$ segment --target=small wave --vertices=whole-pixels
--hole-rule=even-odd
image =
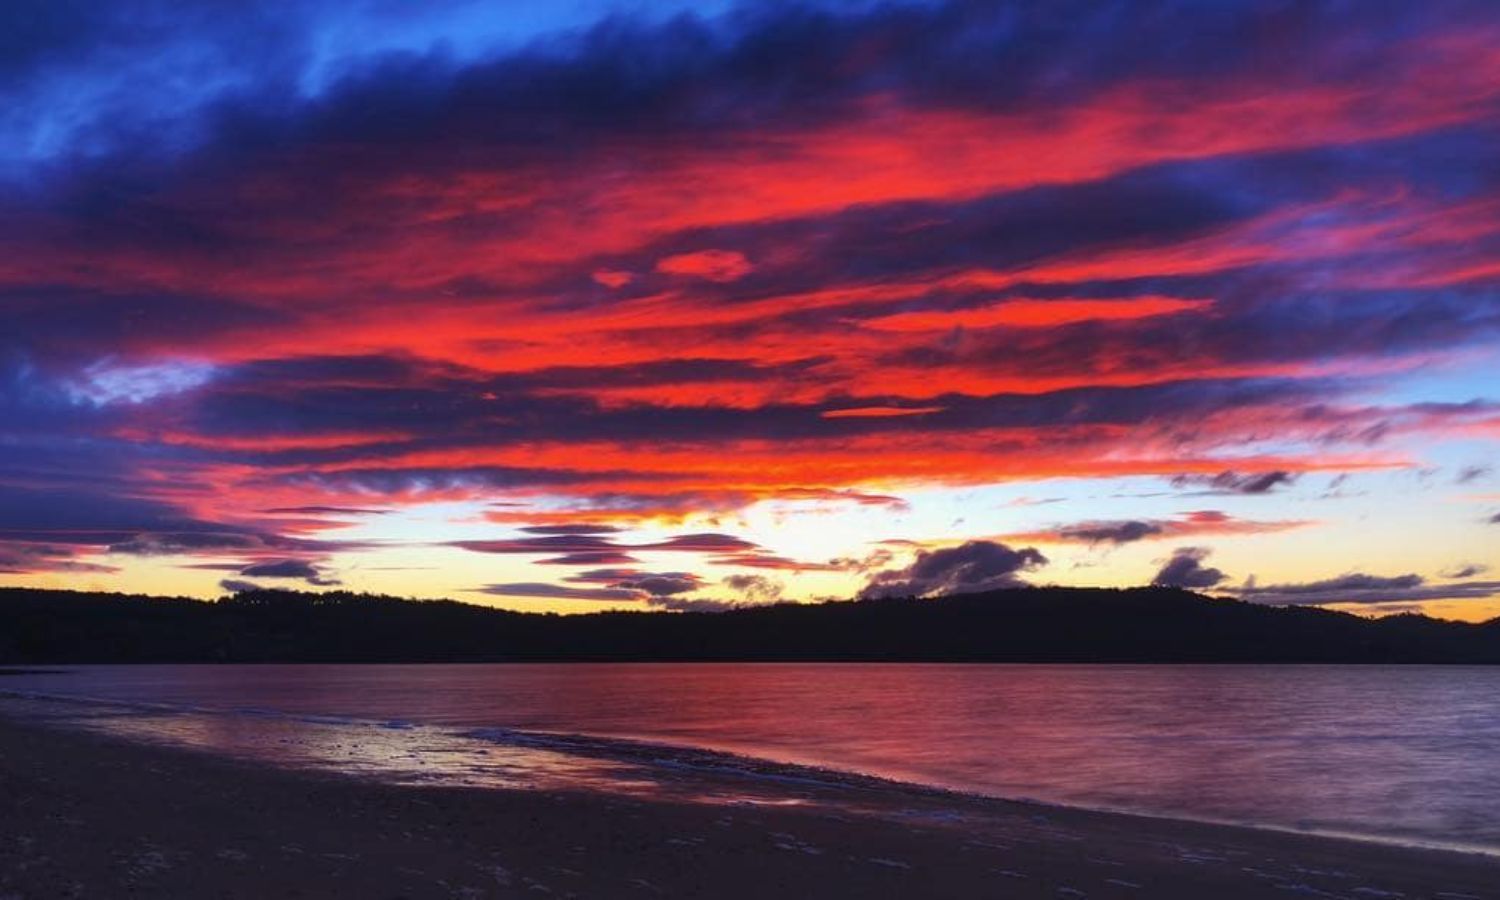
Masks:
[[[974,792],[895,779],[853,770],[794,763],[712,749],[623,738],[499,728],[477,728],[457,731],[458,736],[507,746],[532,747],[577,756],[585,756],[635,764],[646,767],[709,775],[737,777],[814,788],[875,790],[886,792],[897,790],[908,793],[976,799],[1001,799]]]

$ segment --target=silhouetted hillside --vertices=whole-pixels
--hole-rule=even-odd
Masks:
[[[213,601],[0,588],[0,663],[333,661],[339,662],[584,660],[816,660],[1111,662],[1311,662],[1500,663],[1500,619],[1478,626],[1405,615],[1376,620],[1311,608],[1273,608],[1158,587],[1125,590],[1038,588],[924,600],[905,599],[749,608],[721,613],[604,613],[574,616],[516,613],[447,601],[415,601],[345,593],[251,592]]]

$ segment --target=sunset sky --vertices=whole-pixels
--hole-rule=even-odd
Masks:
[[[669,609],[1046,584],[1175,584],[1256,601],[1478,619],[1500,615],[1500,9],[1485,2],[1231,2],[749,3],[581,0],[215,3],[13,0],[0,20],[0,584],[215,596],[252,585],[439,596],[529,610]]]

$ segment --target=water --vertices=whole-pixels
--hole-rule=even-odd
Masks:
[[[878,664],[572,665],[343,666],[332,665],[76,667],[63,673],[12,675],[0,680],[0,690],[157,706],[129,714],[84,705],[112,730],[282,761],[313,762],[358,771],[404,766],[431,779],[514,785],[556,782],[661,786],[671,773],[643,771],[669,754],[605,741],[532,740],[525,734],[580,735],[688,747],[1012,798],[1500,851],[1500,667],[882,665]],[[349,736],[350,720],[366,721],[358,739]]]

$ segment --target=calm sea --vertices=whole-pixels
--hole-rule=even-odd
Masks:
[[[509,783],[558,776],[610,778],[612,746],[634,765],[672,759],[667,747],[693,748],[1012,798],[1500,850],[1500,668],[1452,667],[674,664],[537,665],[72,667],[58,674],[13,675],[0,680],[11,705],[39,702],[18,695],[82,698],[67,715],[110,730],[276,760],[331,765],[355,771],[421,767],[425,779]],[[645,756],[619,739],[654,745]],[[609,739],[578,742],[560,734]]]

